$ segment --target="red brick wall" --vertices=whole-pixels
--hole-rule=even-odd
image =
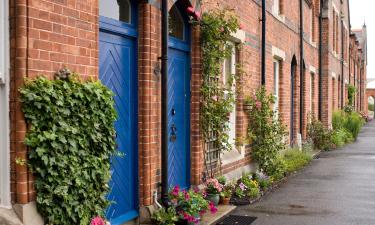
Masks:
[[[98,68],[98,15],[97,0],[61,0],[57,1],[47,0],[34,0],[30,1],[20,0],[10,0],[11,44],[11,98],[10,102],[11,134],[11,183],[12,201],[18,203],[26,203],[35,199],[35,191],[33,187],[33,178],[27,166],[15,165],[15,157],[26,159],[27,150],[23,143],[26,131],[26,126],[21,109],[18,90],[23,84],[24,77],[33,78],[42,73],[52,79],[53,73],[65,66],[79,73],[85,78],[90,77],[97,78]]]

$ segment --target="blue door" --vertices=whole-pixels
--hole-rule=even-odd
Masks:
[[[117,121],[115,122],[117,150],[122,153],[121,156],[113,156],[111,160],[111,171],[110,192],[107,197],[112,203],[108,208],[106,212],[106,218],[114,225],[121,224],[138,216],[138,171],[137,126],[137,34],[135,21],[136,17],[129,1],[125,1],[121,2],[116,0],[106,1],[101,0],[100,7],[99,61],[99,76],[101,81],[114,92],[115,107],[118,115]],[[126,10],[132,10],[127,13]],[[101,2],[105,3],[104,7]]]
[[[190,51],[189,28],[186,17],[182,12],[179,5],[175,4],[171,9],[169,13],[170,27],[169,52],[168,65],[169,69],[168,78],[168,121],[169,133],[168,156],[168,176],[169,186],[173,186],[178,185],[182,188],[187,189],[190,185],[190,72]]]

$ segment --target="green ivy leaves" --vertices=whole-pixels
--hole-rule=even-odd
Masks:
[[[81,82],[74,77],[66,80],[49,80],[43,77],[32,80],[26,80],[25,86],[20,90],[24,115],[30,127],[24,143],[30,148],[28,162],[35,175],[35,186],[37,193],[37,204],[38,210],[49,223],[54,225],[63,224],[89,224],[91,218],[97,215],[103,215],[104,210],[109,204],[105,197],[109,190],[108,184],[110,177],[110,157],[116,153],[115,146],[115,137],[114,123],[116,116],[112,92],[99,82]]]

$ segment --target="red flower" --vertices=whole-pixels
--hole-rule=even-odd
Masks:
[[[99,216],[96,217],[91,220],[91,221],[90,225],[104,225],[106,224],[104,220],[104,219]]]
[[[192,7],[188,7],[186,10],[188,14],[193,14],[195,11],[196,10]]]

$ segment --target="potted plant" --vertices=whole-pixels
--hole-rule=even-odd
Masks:
[[[249,113],[251,111],[252,107],[252,106],[251,102],[249,98],[247,98],[243,103],[243,108],[246,113]]]
[[[177,217],[176,209],[173,207],[169,207],[168,209],[162,208],[161,208],[153,213],[152,218],[152,219],[156,224],[161,225],[174,225],[179,219],[178,215]]]
[[[232,197],[233,189],[234,189],[234,185],[232,184],[228,184],[226,185],[225,185],[221,194],[222,200],[222,204],[225,205],[229,205],[231,197]]]
[[[179,221],[174,224],[195,224],[195,225],[200,223],[201,216],[209,209],[212,213],[216,213],[217,209],[213,203],[209,203],[204,197],[204,195],[198,190],[182,190],[176,185],[169,193],[169,199],[171,207],[175,208],[176,214],[179,220]]]
[[[221,191],[222,193],[223,186],[224,185],[220,184],[218,180],[214,178],[213,178],[206,180],[205,184],[206,190],[206,199],[209,201],[214,203],[216,207],[219,204],[220,196]]]

